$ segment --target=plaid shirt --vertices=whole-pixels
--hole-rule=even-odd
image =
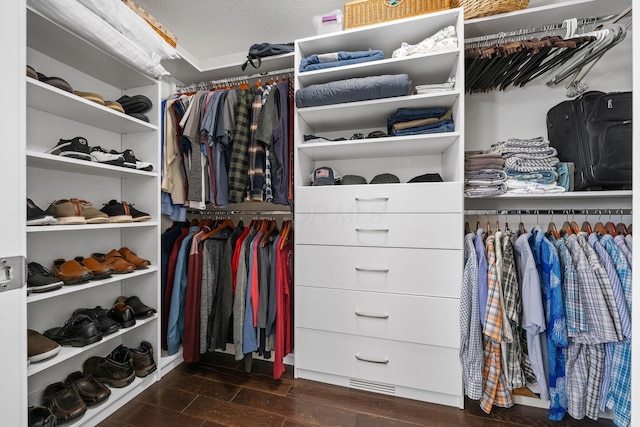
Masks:
[[[587,241],[587,232],[582,232],[578,234],[578,241],[585,253],[594,272],[596,277],[606,304],[606,308],[610,315],[614,326],[617,339],[611,341],[620,341],[624,340],[624,334],[622,329],[622,325],[620,317],[609,278],[597,254]]]
[[[614,237],[614,241],[616,245],[617,245],[624,255],[630,268],[632,268],[632,253],[628,246],[627,247],[626,241],[624,236],[619,235]]]
[[[248,180],[248,152],[250,133],[251,105],[254,95],[253,89],[250,88],[242,91],[238,96],[238,101],[235,119],[235,124],[231,146],[231,157],[228,176],[229,186],[229,201],[233,203],[243,202]]]
[[[264,202],[273,202],[273,197],[272,178],[271,151],[267,148],[265,148],[265,156],[266,160],[265,165],[265,195]]]
[[[512,330],[514,336],[511,342],[505,342],[504,347],[505,354],[503,354],[505,374],[507,382],[507,387],[510,389],[520,388],[525,386],[525,378],[523,370],[523,366],[527,366],[535,382],[535,377],[531,369],[530,362],[526,354],[526,363],[522,357],[522,349],[520,339],[522,332],[520,326],[520,318],[522,314],[522,303],[518,286],[513,249],[511,242],[512,232],[508,230],[504,232],[501,244],[502,248],[501,252],[502,256],[501,269],[501,283],[503,298],[503,310]],[[496,238],[500,236],[496,232]]]
[[[573,338],[577,343],[595,344],[618,341],[618,337],[616,332],[616,328],[604,296],[602,293],[602,289],[593,269],[592,269],[586,254],[578,241],[578,236],[574,234],[565,237],[570,254],[576,269],[578,282],[580,290],[580,296],[583,303],[588,324],[588,330],[575,334]]]
[[[551,412],[549,419],[555,421],[563,420],[567,407],[567,398],[565,384],[565,366],[564,349],[568,344],[562,289],[561,268],[557,250],[545,236],[541,228],[536,227],[530,242],[539,272],[545,311],[548,361],[548,383],[551,402],[550,408]]]
[[[502,307],[500,299],[500,291],[497,280],[495,261],[494,235],[489,235],[486,240],[488,273],[488,288],[486,314],[484,328],[484,364],[483,377],[485,381],[483,392],[480,402],[480,407],[484,412],[489,413],[494,405],[502,407],[511,407],[513,403],[511,394],[506,385],[506,381],[501,362],[501,347],[500,342],[502,335]]]
[[[631,413],[631,347],[630,343],[623,342],[613,344],[614,348],[611,358],[611,381],[606,404],[607,408],[613,411],[614,416],[613,421],[618,426],[629,426],[631,421],[630,417]],[[631,282],[632,278],[630,266],[620,248],[615,244],[614,239],[611,235],[600,236],[600,242],[611,258],[618,274],[624,294],[626,306],[629,312],[631,309]]]
[[[631,335],[631,324],[630,317],[621,283],[616,269],[610,256],[601,244],[598,239],[597,233],[591,233],[588,237],[588,242],[593,248],[597,254],[604,268],[609,279],[621,323],[622,331],[625,338],[625,342],[630,343]],[[613,352],[618,343],[605,343],[605,364],[603,380],[601,390],[601,394],[599,407],[601,411],[606,410],[606,403],[608,394],[610,387],[611,375]]]
[[[566,370],[568,375],[566,384],[568,400],[568,412],[574,419],[582,419],[586,416],[593,419],[597,419],[599,414],[598,403],[601,383],[604,370],[604,359],[605,353],[603,344],[581,344],[571,340],[567,349],[567,359]]]
[[[563,287],[564,303],[567,331],[568,336],[571,337],[582,332],[588,332],[588,327],[585,312],[580,293],[576,270],[564,239],[554,240],[554,244],[558,252],[563,273]]]
[[[247,200],[263,201],[263,197],[265,174],[265,152],[263,144],[256,139],[256,134],[263,103],[263,96],[264,89],[258,86],[251,106],[251,115],[250,136],[248,154],[249,152],[249,167],[248,171],[249,181],[249,187],[247,191]]]
[[[477,284],[478,266],[474,243],[474,234],[470,233],[465,236],[465,260],[460,302],[460,331],[461,342],[459,355],[466,394],[470,399],[479,400],[482,395],[483,356],[482,337],[479,318]]]

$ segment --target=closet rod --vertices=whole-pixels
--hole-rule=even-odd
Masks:
[[[522,36],[531,34],[549,32],[565,28],[565,22],[561,23],[556,23],[544,25],[540,27],[535,27],[491,34],[469,38],[464,40],[465,45],[468,44],[512,37]],[[606,21],[619,15],[618,13],[605,16],[597,17],[588,17],[577,19],[577,25],[579,26],[591,24],[596,24],[600,22]]]
[[[187,212],[189,214],[202,215],[209,215],[226,216],[238,214],[257,216],[280,215],[292,215],[292,211],[278,210],[255,211],[249,210],[204,210],[188,209]]]
[[[580,209],[570,208],[572,209],[529,209],[507,210],[487,210],[483,209],[469,210],[465,210],[463,214],[470,216],[505,215],[610,215],[632,215],[632,209]]]
[[[295,70],[293,67],[283,69],[270,71],[268,71],[247,75],[235,76],[214,80],[198,82],[182,86],[176,86],[176,92],[203,90],[207,90],[221,84],[226,84],[234,82],[245,82],[251,79],[257,79],[274,75],[287,74],[293,74]]]

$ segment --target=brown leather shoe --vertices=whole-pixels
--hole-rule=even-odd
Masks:
[[[94,253],[90,256],[96,260],[104,265],[108,267],[113,268],[115,273],[118,274],[130,273],[136,269],[135,265],[125,260],[124,256],[114,249],[106,254],[98,253]]]
[[[105,279],[109,277],[114,273],[114,269],[112,267],[108,267],[99,262],[93,258],[86,258],[79,256],[74,258],[77,262],[89,269],[93,274],[92,280],[98,280]]]
[[[66,386],[61,382],[56,382],[46,387],[43,396],[44,404],[51,410],[59,422],[66,422],[80,417],[87,411],[87,406],[78,393],[77,389],[72,386]]]
[[[136,269],[146,269],[151,263],[150,261],[142,258],[138,256],[127,247],[123,247],[118,251],[125,259],[125,260],[129,262],[134,265]]]
[[[116,321],[120,324],[122,328],[127,328],[136,325],[136,317],[133,308],[121,302],[117,302],[108,313],[108,316],[112,319]]]
[[[38,362],[56,356],[59,352],[61,347],[58,343],[31,329],[27,329],[28,359],[30,363]]]
[[[66,261],[63,259],[57,259],[53,261],[53,266],[52,270],[55,276],[64,282],[65,285],[68,285],[86,282],[93,277],[93,273],[86,267],[82,265],[75,260],[70,260]]]
[[[93,406],[102,402],[108,398],[111,393],[110,389],[98,381],[91,375],[86,375],[79,371],[77,371],[68,375],[65,381],[65,385],[70,386],[74,385],[79,394],[88,407]]]

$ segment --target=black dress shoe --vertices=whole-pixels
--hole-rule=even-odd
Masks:
[[[28,418],[28,427],[56,427],[57,421],[55,416],[48,407],[39,406],[29,407]]]
[[[156,364],[153,357],[153,347],[148,341],[142,341],[138,348],[131,348],[129,349],[133,359],[133,365],[135,373],[137,377],[145,377],[156,370]]]
[[[72,386],[66,386],[61,382],[56,382],[46,387],[44,391],[43,398],[44,402],[54,415],[58,422],[66,422],[81,417],[87,411],[87,406],[78,393],[77,389]]]
[[[102,340],[102,335],[96,322],[90,317],[84,314],[75,314],[66,322],[64,326],[50,329],[43,333],[46,337],[55,341],[62,345],[68,345],[76,347],[82,347],[96,342]]]
[[[148,306],[141,302],[138,296],[132,296],[127,298],[123,296],[117,297],[117,303],[123,303],[129,306],[133,309],[136,318],[144,318],[156,313],[156,309]]]
[[[127,328],[132,326],[136,324],[136,317],[132,308],[124,303],[116,303],[109,312],[108,316],[120,324],[122,328]]]
[[[65,381],[65,385],[70,386],[74,385],[85,404],[90,407],[98,404],[108,399],[111,393],[110,389],[99,382],[91,375],[86,375],[79,371],[77,371],[68,375]]]
[[[73,314],[84,314],[92,318],[97,324],[99,329],[103,336],[105,336],[115,332],[121,328],[121,326],[119,322],[113,319],[108,316],[109,310],[104,309],[99,306],[94,307],[96,308],[82,308],[75,310]]]
[[[135,373],[133,368],[133,364],[130,352],[126,347],[120,345],[109,354],[106,358],[100,357],[91,357],[84,362],[83,367],[84,374],[93,376],[98,381],[113,387],[120,388],[129,385],[135,378]]]

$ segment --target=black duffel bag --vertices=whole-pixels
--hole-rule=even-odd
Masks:
[[[565,101],[551,108],[547,115],[547,128],[550,145],[557,150],[560,161],[575,163],[574,184],[575,190],[610,190],[631,189],[632,179],[632,92],[617,92],[605,93],[597,91],[590,91],[573,100]]]

